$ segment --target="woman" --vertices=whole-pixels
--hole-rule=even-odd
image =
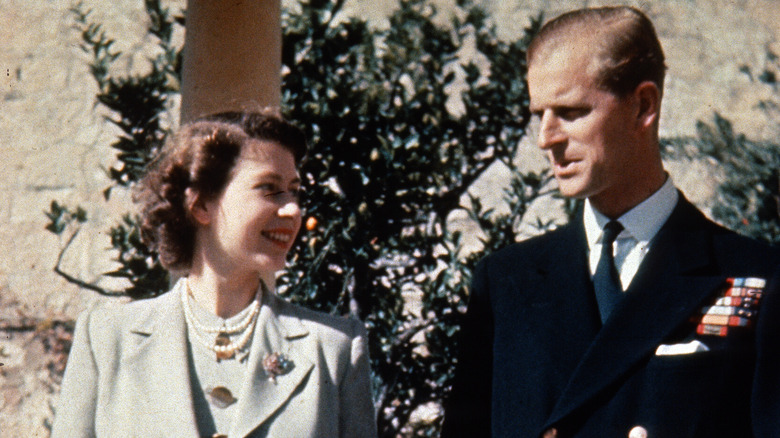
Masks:
[[[302,222],[298,198],[300,183],[297,168],[307,149],[303,133],[273,113],[222,113],[187,125],[164,150],[139,186],[143,235],[166,268],[184,274],[171,291],[153,299],[94,309],[79,317],[53,428],[53,437],[107,436],[116,437],[166,436],[295,437],[376,437],[364,327],[356,320],[331,316],[294,306],[274,295],[275,273],[281,269]]]

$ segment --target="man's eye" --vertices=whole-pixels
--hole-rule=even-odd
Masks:
[[[563,108],[557,111],[559,117],[564,120],[569,121],[575,120],[588,114],[589,110],[586,108]]]

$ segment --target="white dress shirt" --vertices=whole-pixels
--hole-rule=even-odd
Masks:
[[[613,247],[613,251],[616,268],[620,275],[620,282],[623,290],[627,289],[635,275],[643,259],[651,249],[650,242],[670,216],[677,203],[679,195],[669,175],[661,188],[644,201],[633,208],[617,219],[625,229],[618,235]],[[591,277],[595,274],[601,251],[602,231],[609,219],[592,207],[590,202],[586,199],[583,216],[585,229],[589,250],[589,261]]]

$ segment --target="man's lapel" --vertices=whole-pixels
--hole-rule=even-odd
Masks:
[[[186,329],[178,286],[161,298],[160,304],[134,325],[129,336],[136,339],[137,348],[129,353],[127,359],[129,366],[125,367],[135,374],[129,380],[135,384],[135,388],[122,388],[122,390],[136,391],[135,399],[141,402],[141,406],[127,406],[138,414],[134,428],[142,430],[146,428],[162,436],[199,436],[195,418],[188,361]]]
[[[596,302],[592,290],[586,255],[587,245],[581,215],[552,236],[553,240],[542,246],[534,256],[536,265],[532,271],[518,270],[512,278],[517,284],[513,290],[529,288],[518,285],[535,285],[533,294],[514,294],[511,298],[531,301],[508,306],[508,310],[525,309],[527,313],[522,316],[527,320],[536,337],[541,337],[540,346],[555,346],[553,352],[558,365],[556,373],[565,378],[567,372],[560,373],[560,366],[573,368],[593,340],[600,326]]]
[[[711,237],[705,218],[682,196],[672,215],[653,241],[650,251],[623,299],[614,310],[612,316],[604,325],[577,366],[549,419],[546,427],[554,426],[568,415],[581,408],[601,392],[624,376],[635,364],[652,354],[669,334],[687,320],[711,293],[724,279],[720,276],[714,275],[706,269],[711,263],[710,255]]]
[[[248,373],[239,398],[236,419],[230,431],[230,437],[245,437],[274,415],[278,410],[304,382],[314,366],[306,354],[307,337],[308,331],[296,316],[280,315],[281,300],[272,293],[266,292],[263,297],[263,302],[249,356]],[[291,362],[290,366],[272,381],[262,361],[266,356],[275,353],[282,355]]]

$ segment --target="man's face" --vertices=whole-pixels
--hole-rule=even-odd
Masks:
[[[578,198],[590,198],[596,207],[600,203],[619,203],[630,190],[634,166],[641,165],[636,145],[637,114],[638,108],[632,95],[622,98],[596,87],[594,80],[595,72],[591,62],[592,56],[585,45],[576,43],[571,45],[544,51],[537,54],[528,70],[528,82],[530,94],[530,109],[539,119],[538,146],[547,153],[561,192],[564,196]]]

